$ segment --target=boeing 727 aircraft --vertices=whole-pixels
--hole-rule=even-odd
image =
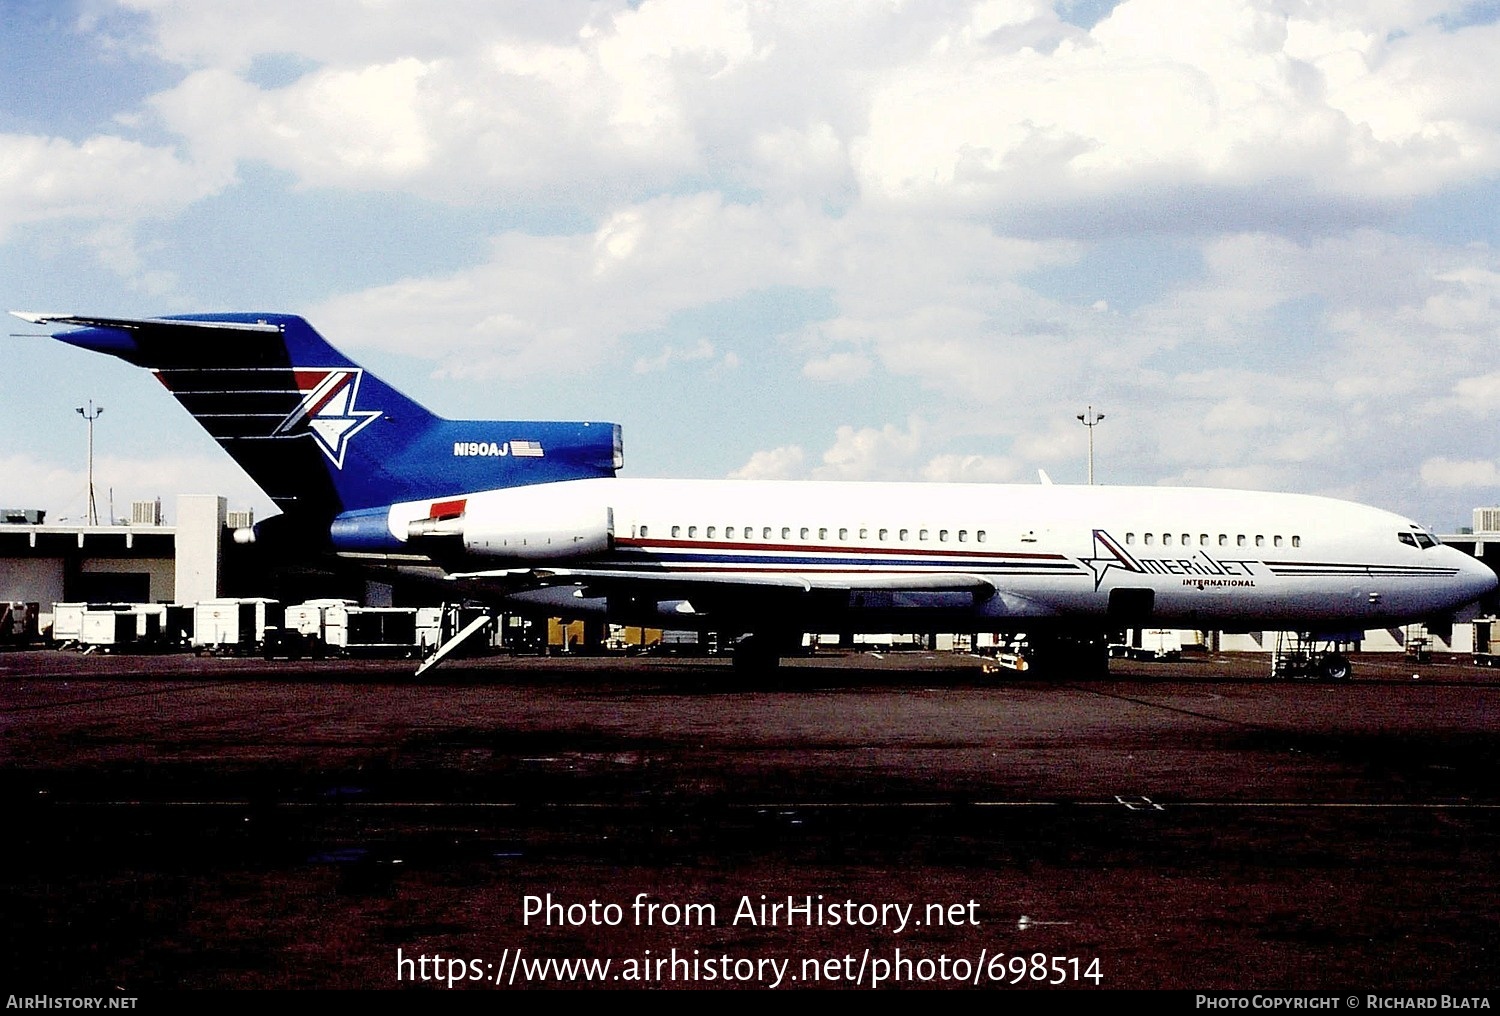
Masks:
[[[1077,646],[1102,660],[1104,633],[1131,626],[1324,631],[1362,629],[1441,617],[1497,588],[1497,574],[1406,518],[1363,505],[1315,496],[1195,488],[969,484],[623,479],[620,428],[600,422],[451,421],[436,417],[339,353],[298,316],[229,314],[143,319],[16,313],[33,323],[72,326],[54,337],[150,369],[283,511],[237,540],[300,540],[300,545],[445,584],[449,599],[480,598],[532,615],[605,618],[621,623],[744,633],[735,662],[772,666],[809,632],[1023,632],[1077,663]],[[1347,674],[1347,660],[1325,659],[1329,677]]]

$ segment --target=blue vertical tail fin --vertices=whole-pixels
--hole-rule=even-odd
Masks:
[[[171,393],[244,469],[287,516],[323,523],[343,512],[485,489],[613,475],[621,464],[619,427],[600,422],[454,421],[439,418],[333,348],[303,319],[293,315],[239,313],[144,319],[18,314],[33,323],[70,325],[77,329],[55,334],[63,342],[112,355],[151,370]]]

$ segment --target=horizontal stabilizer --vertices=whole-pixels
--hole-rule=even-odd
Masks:
[[[148,327],[158,327],[193,329],[253,331],[276,333],[280,330],[277,325],[262,321],[217,321],[174,318],[119,318],[65,314],[12,311],[12,315],[34,324],[59,324],[78,327],[109,328],[132,330]]]

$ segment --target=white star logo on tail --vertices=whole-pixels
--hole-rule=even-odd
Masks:
[[[381,411],[363,411],[355,409],[362,372],[361,368],[295,368],[294,373],[298,390],[304,394],[297,408],[287,415],[272,433],[272,437],[309,435],[336,468],[342,469],[349,440],[381,415]]]

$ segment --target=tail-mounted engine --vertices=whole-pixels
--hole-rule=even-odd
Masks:
[[[425,543],[443,547],[445,555],[460,550],[467,555],[524,562],[577,558],[606,553],[612,548],[613,514],[609,506],[580,499],[570,492],[559,493],[551,484],[489,492],[428,503],[426,516],[404,521],[404,532],[398,528],[397,510],[413,506],[394,506],[390,520],[392,529],[402,534],[411,550],[421,550]]]
[[[359,556],[406,556],[417,554],[448,565],[473,556],[497,562],[527,563],[581,558],[610,552],[613,542],[613,512],[609,505],[607,487],[592,479],[491,490],[437,499],[405,502],[344,513],[333,520],[329,530],[330,542],[340,554]]]

